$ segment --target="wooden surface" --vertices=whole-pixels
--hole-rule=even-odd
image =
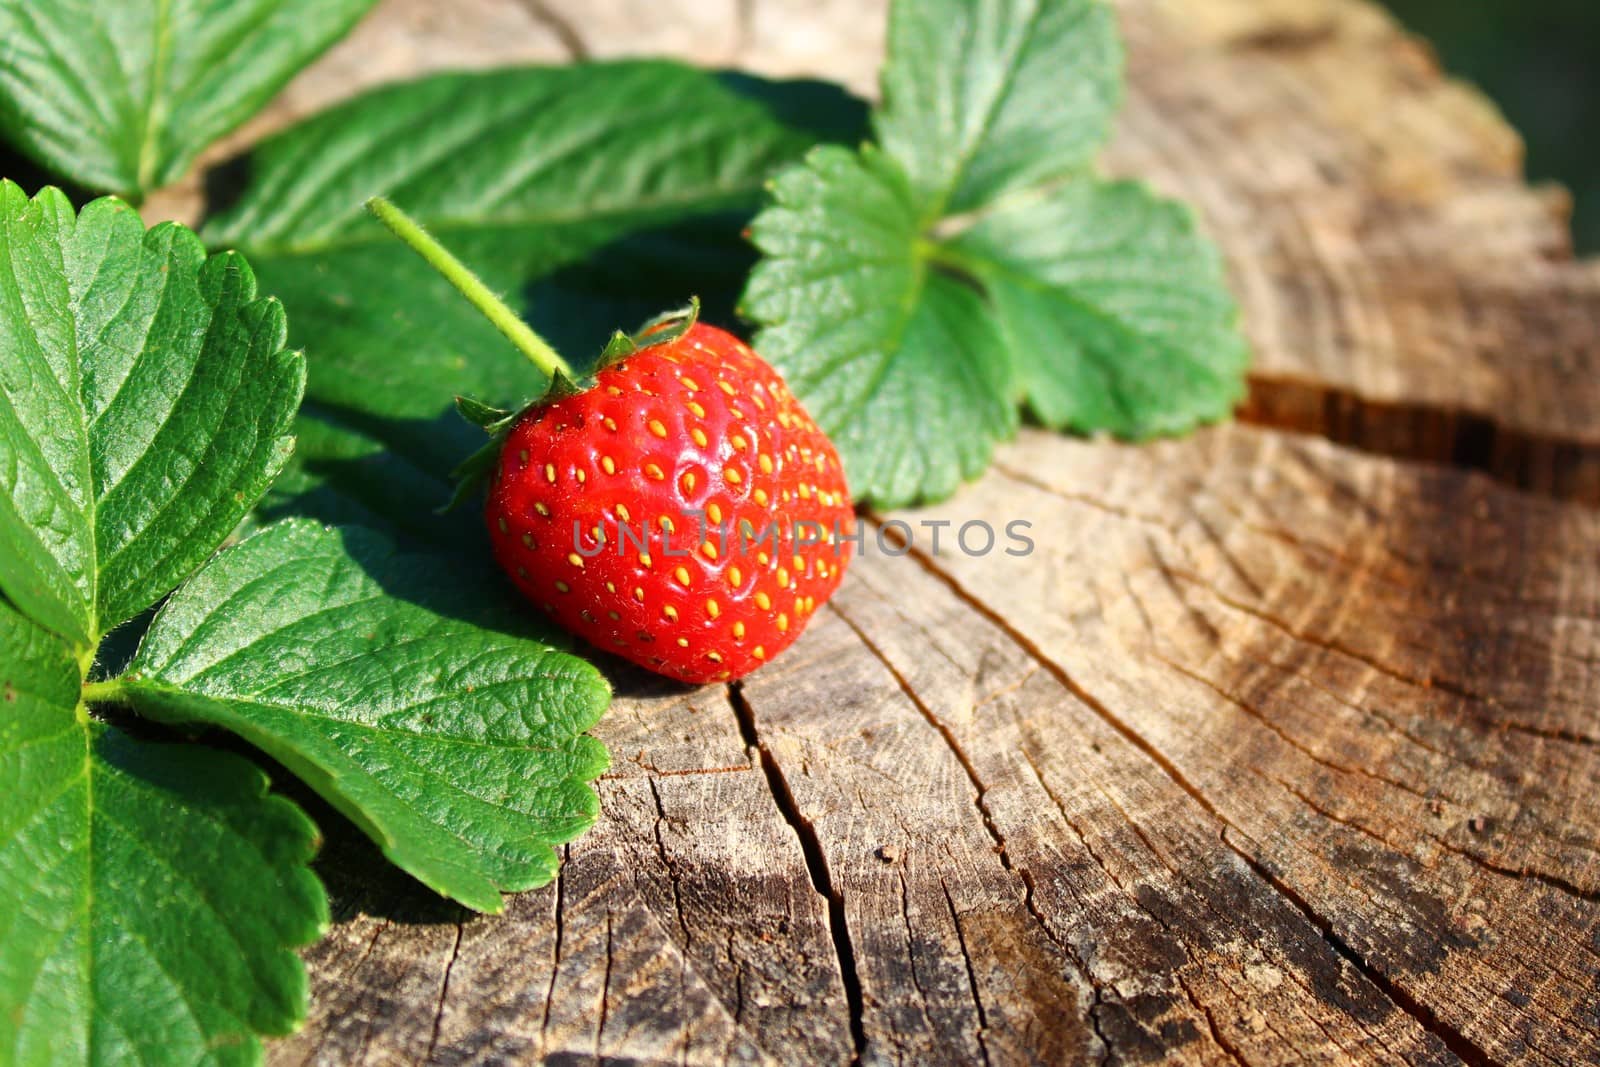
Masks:
[[[1033,556],[931,554],[925,527],[904,556],[869,550],[793,652],[736,687],[683,691],[618,671],[618,705],[597,731],[614,754],[597,829],[572,846],[557,885],[513,898],[503,918],[469,918],[398,876],[337,822],[324,863],[340,921],[309,955],[316,999],[307,1029],[271,1049],[276,1063],[567,1062],[973,1063],[1600,1062],[1600,511],[1600,332],[1600,267],[1570,258],[1563,194],[1522,184],[1519,141],[1478,95],[1441,77],[1425,49],[1359,0],[1129,0],[1120,6],[1130,47],[1130,100],[1108,165],[1194,201],[1226,251],[1258,354],[1246,424],[1140,449],[1025,432],[983,480],[940,508],[873,520],[1031,521]],[[391,0],[233,145],[372,81],[426,68],[660,51],[770,73],[827,75],[870,93],[884,28],[877,1]],[[151,204],[151,213],[192,214],[196,193],[182,189]]]

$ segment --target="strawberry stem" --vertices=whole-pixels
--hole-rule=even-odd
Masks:
[[[536,366],[553,380],[559,375],[572,382],[578,378],[571,366],[478,278],[474,273],[408,215],[384,197],[370,198],[366,203],[368,210],[394,234],[448,281]]]

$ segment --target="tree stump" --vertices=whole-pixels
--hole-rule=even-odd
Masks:
[[[339,923],[312,951],[313,1017],[303,1032],[271,1047],[275,1063],[653,1062],[708,1063],[1439,1062],[1600,1062],[1600,512],[1600,345],[1600,266],[1571,259],[1562,194],[1524,186],[1517,137],[1476,93],[1441,76],[1424,48],[1362,0],[1129,0],[1119,6],[1130,51],[1130,96],[1109,165],[1192,201],[1225,249],[1258,356],[1243,424],[1140,448],[1025,431],[984,479],[939,508],[869,518],[881,536],[792,653],[737,686],[686,691],[622,674],[616,706],[597,731],[614,754],[596,829],[568,848],[558,883],[511,899],[502,918],[470,917],[391,871],[352,831],[335,828],[323,863]],[[230,147],[367,83],[427,69],[634,52],[838,80],[870,93],[884,33],[881,1],[391,0]],[[1031,522],[1033,555],[932,553],[923,521],[947,521],[945,541],[970,520]],[[152,203],[153,214],[193,213],[193,187]]]

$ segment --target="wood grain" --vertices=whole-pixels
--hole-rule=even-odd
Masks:
[[[659,692],[634,675],[600,733],[617,757],[598,830],[573,845],[559,885],[515,899],[510,917],[435,924],[378,917],[387,892],[342,873],[352,914],[312,956],[319,1009],[311,1029],[274,1049],[279,1062],[568,1058],[806,1062],[1282,1062],[1574,1062],[1600,1059],[1600,888],[1596,662],[1600,662],[1600,514],[1502,489],[1480,476],[1411,466],[1272,431],[1230,428],[1139,450],[1026,433],[987,477],[950,505],[885,519],[837,598],[792,653],[731,691]],[[961,523],[1029,521],[1034,554],[969,556],[951,550]],[[943,522],[943,545],[934,554],[925,522]]]
[[[1572,501],[1600,502],[1600,267],[1571,259],[1563,193],[1522,183],[1520,142],[1480,95],[1442,76],[1425,47],[1359,0],[1125,0],[1119,7],[1130,48],[1130,97],[1107,165],[1194,202],[1225,251],[1258,356],[1245,418],[1258,424],[1137,448],[1025,432],[986,477],[938,509],[877,517],[841,592],[789,655],[735,687],[680,691],[608,663],[620,698],[598,732],[614,754],[597,829],[570,847],[558,884],[511,899],[506,916],[474,919],[410,884],[334,816],[323,870],[340,908],[334,934],[310,952],[315,1010],[305,1031],[272,1047],[274,1063],[1249,1063],[1600,1063],[1600,515]],[[373,17],[214,158],[367,84],[433,68],[656,52],[769,73],[822,75],[870,94],[883,41],[883,0],[717,0],[689,5],[626,0],[385,0]],[[1032,554],[961,554],[956,531],[971,521],[1031,523]],[[193,216],[201,207],[199,183],[152,200],[147,214]],[[923,522],[948,522],[939,552]]]
[[[1326,443],[1236,429],[1137,451],[1028,435],[973,492],[923,518],[1029,514],[1041,532],[1042,558],[1011,565],[954,555],[924,561],[1049,666],[1210,816],[1225,842],[1397,1006],[1468,1062],[1567,1061],[1596,1056],[1600,862],[1597,858],[1596,654],[1600,630],[1597,515],[1497,490],[1481,478],[1360,458]]]

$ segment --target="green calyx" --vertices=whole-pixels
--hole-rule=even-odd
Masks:
[[[688,305],[656,316],[645,323],[632,336],[617,330],[599,356],[594,369],[595,373],[627,358],[645,348],[674,342],[686,334],[697,323],[700,312],[699,297],[691,297]]]
[[[472,497],[490,473],[507,436],[525,413],[539,406],[593,389],[598,373],[648,347],[674,342],[688,332],[698,320],[701,303],[693,296],[687,306],[657,315],[632,334],[616,331],[587,372],[580,373],[449,250],[406,213],[381,195],[365,202],[368,211],[451,284],[505,336],[549,380],[545,390],[516,409],[502,409],[462,395],[454,398],[459,415],[489,434],[488,442],[451,471],[456,486],[451,498],[439,511],[448,512]]]

